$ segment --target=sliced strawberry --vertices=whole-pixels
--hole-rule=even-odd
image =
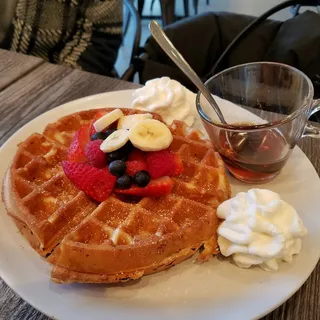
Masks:
[[[146,153],[140,150],[136,149],[135,149],[129,154],[128,159],[130,161],[135,161],[146,162]]]
[[[166,176],[167,177],[162,177],[158,179],[152,180],[149,183],[146,187],[140,188],[142,187],[132,186],[131,188],[127,189],[115,189],[115,192],[120,194],[133,196],[148,197],[157,197],[164,196],[168,194],[172,191],[173,185],[173,181],[170,177]]]
[[[92,167],[88,164],[76,163],[68,161],[63,161],[62,166],[65,173],[72,183],[82,191],[95,200],[101,202],[107,199],[110,194],[113,190],[116,183],[116,177],[111,174],[107,169],[100,169]]]
[[[150,174],[151,178],[156,179],[163,176],[175,176],[181,174],[183,171],[183,166],[182,161],[179,155],[172,152],[168,150],[160,150],[162,151],[148,152],[146,156],[146,160],[149,174]]]
[[[89,134],[90,129],[90,125],[86,124],[81,127],[76,133],[67,152],[67,160],[74,162],[86,162],[87,160],[85,154],[85,148],[90,139]]]
[[[96,131],[93,125],[95,122],[96,121],[102,117],[107,113],[104,111],[98,110],[100,111],[97,111],[95,115],[91,126],[90,133],[90,138],[94,133],[95,135]]]
[[[131,176],[133,177],[136,173],[140,171],[145,170],[147,171],[147,166],[146,162],[142,161],[127,161],[126,164],[126,173]]]
[[[101,140],[93,140],[95,141],[90,141],[86,146],[85,150],[85,154],[88,161],[91,165],[97,168],[102,168],[106,166],[107,164],[107,159],[106,155],[100,148],[101,145],[103,141]]]

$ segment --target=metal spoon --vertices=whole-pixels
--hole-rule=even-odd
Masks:
[[[207,100],[216,113],[219,119],[223,124],[227,124],[227,123],[218,105],[208,89],[195,72],[187,62],[181,54],[175,47],[170,40],[166,35],[160,26],[156,21],[152,20],[149,25],[149,29],[152,35],[159,45],[180,69],[188,77],[204,96]],[[230,146],[236,152],[240,151],[243,147],[247,139],[247,133],[234,133],[232,134],[227,134],[226,136]]]
[[[173,61],[185,74],[194,84],[198,88],[208,101],[218,116],[220,121],[226,125],[226,122],[222,113],[219,107],[216,102],[207,88],[181,54],[175,47],[170,40],[166,35],[160,26],[156,21],[152,20],[149,25],[149,29],[152,35],[157,42],[160,46],[165,52]]]

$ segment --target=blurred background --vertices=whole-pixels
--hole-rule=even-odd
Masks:
[[[188,1],[189,9],[189,16],[205,13],[210,11],[215,12],[227,12],[255,16],[259,16],[271,8],[283,2],[283,0],[197,0],[199,1],[190,0]],[[123,74],[130,62],[131,48],[133,41],[135,30],[133,24],[135,23],[130,18],[128,32],[124,38],[124,42],[119,51],[118,58],[116,62],[116,68],[120,74]],[[160,0],[145,0],[143,8],[142,16],[161,16],[161,11]],[[150,35],[148,28],[149,19],[141,18],[141,39],[140,46],[143,47],[147,39]],[[293,8],[289,9],[289,8],[276,13],[272,17],[272,19],[284,21],[293,17]],[[175,15],[180,18],[185,16],[184,0],[173,0],[175,3]],[[317,12],[317,8],[313,7],[303,7],[298,11],[301,13],[307,10],[311,10]],[[132,2],[138,10],[138,0]],[[123,16],[127,15],[126,8]],[[161,22],[161,18],[157,20]],[[198,3],[195,8],[197,1]]]

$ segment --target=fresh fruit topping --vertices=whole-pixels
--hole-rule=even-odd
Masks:
[[[144,170],[140,171],[138,171],[134,176],[134,182],[137,186],[142,187],[146,187],[149,183],[151,178],[148,172]]]
[[[173,139],[172,133],[167,126],[163,123],[157,120],[152,119],[148,119],[139,122],[135,125],[129,130],[129,138],[133,145],[137,148],[143,151],[155,151],[162,150],[168,148],[171,143]]]
[[[108,153],[107,154],[107,161],[109,165],[112,161],[119,160],[126,161],[127,159],[126,155],[125,155],[121,149],[115,151],[114,152]]]
[[[122,189],[129,189],[131,187],[132,183],[132,178],[127,174],[125,174],[123,175],[117,179],[117,180],[116,184],[117,188]]]
[[[164,196],[168,194],[172,191],[173,185],[173,181],[170,177],[166,176],[168,177],[162,177],[158,179],[154,180],[151,180],[147,186],[142,188],[137,186],[133,186],[130,188],[125,190],[117,188],[115,191],[116,193],[135,196],[146,197],[157,197]]]
[[[143,114],[138,114],[125,116],[119,119],[117,129],[131,129],[134,125],[143,120],[150,119],[152,119],[152,115],[147,113]]]
[[[101,118],[106,115],[107,112],[104,110],[98,110],[95,115],[94,118],[94,122],[95,122]]]
[[[113,133],[117,130],[115,129],[109,129],[105,131],[104,132],[106,136],[107,139],[112,133]]]
[[[152,179],[156,179],[163,176],[173,176],[180,175],[183,171],[183,166],[182,161],[179,155],[172,152],[168,150],[163,150],[159,151],[147,153],[146,158],[147,165],[149,173]]]
[[[101,140],[93,140],[95,141],[90,141],[87,145],[85,149],[85,154],[88,161],[91,165],[97,168],[102,168],[106,166],[107,165],[107,161],[106,154],[102,151],[101,151],[100,147],[103,141]]]
[[[124,129],[119,129],[121,130],[117,130],[114,132],[106,139],[104,141],[101,145],[101,149],[102,151],[107,153],[112,152],[119,149],[125,145],[128,142],[129,138],[128,134],[128,130]]]
[[[113,190],[115,186],[116,182],[116,177],[109,173],[107,169],[100,169],[92,167],[88,164],[76,163],[68,161],[63,161],[62,164],[63,169],[66,175],[74,185],[84,192],[89,196],[97,201],[101,202],[107,199],[110,194]]]
[[[120,160],[116,160],[112,162],[111,162],[109,166],[109,172],[114,175],[119,177],[123,175],[126,171],[126,163],[124,161]]]
[[[139,161],[135,160],[137,161],[127,161],[126,164],[126,173],[133,177],[136,173],[143,170],[147,170],[147,165],[145,161]]]
[[[98,132],[94,133],[91,137],[91,141],[98,140],[102,140],[102,141],[106,139],[106,136],[104,132]]]
[[[109,129],[104,132],[97,132],[92,135],[91,138],[92,142],[94,140],[104,140],[109,136],[115,131],[117,130],[113,129]]]
[[[146,153],[138,149],[135,149],[129,154],[128,159],[130,161],[136,161],[145,162],[146,160]]]
[[[110,125],[116,121],[120,118],[124,116],[123,112],[119,109],[116,109],[106,114],[99,119],[95,121],[93,125],[96,131],[96,132],[100,132],[107,128]]]
[[[129,140],[124,146],[117,150],[109,153],[107,153],[107,157],[108,163],[110,163],[115,160],[120,160],[127,161],[129,156],[132,149],[133,147]]]
[[[103,117],[106,113],[106,111],[99,110],[101,111],[97,111],[94,117],[91,127],[90,133],[90,137],[92,137],[96,132],[96,131],[93,124],[99,119]]]
[[[133,145],[129,140],[121,149],[123,153],[127,156],[129,156],[130,153],[135,149]]]
[[[86,145],[89,141],[89,136],[90,126],[91,125],[87,124],[81,127],[76,133],[68,149],[67,154],[67,160],[74,162],[86,162],[87,160],[85,154],[85,149]]]

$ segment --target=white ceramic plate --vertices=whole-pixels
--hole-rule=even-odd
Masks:
[[[92,319],[96,320],[105,319],[173,319],[229,319],[246,320],[261,317],[276,308],[292,295],[306,280],[318,262],[320,254],[320,230],[319,207],[320,183],[317,173],[305,155],[299,148],[295,148],[291,158],[282,172],[273,182],[263,186],[281,194],[283,198],[294,206],[300,214],[309,232],[308,236],[304,239],[302,252],[294,258],[293,264],[282,263],[279,272],[269,273],[257,268],[243,270],[226,261],[220,261],[216,258],[202,265],[195,263],[193,258],[164,272],[144,277],[140,281],[123,285],[56,285],[50,281],[50,266],[35,252],[18,232],[14,224],[6,214],[2,203],[0,207],[0,275],[10,287],[33,306],[49,316],[59,319],[73,320]],[[41,132],[47,124],[67,114],[86,109],[113,106],[130,107],[132,91],[122,91],[93,96],[63,105],[40,116],[29,123],[10,138],[0,151],[0,175],[1,181],[14,155],[18,143],[34,132]],[[248,190],[248,186],[230,178],[233,194]],[[235,116],[235,110],[222,107],[224,113]],[[246,116],[248,120],[256,121],[249,112]]]

